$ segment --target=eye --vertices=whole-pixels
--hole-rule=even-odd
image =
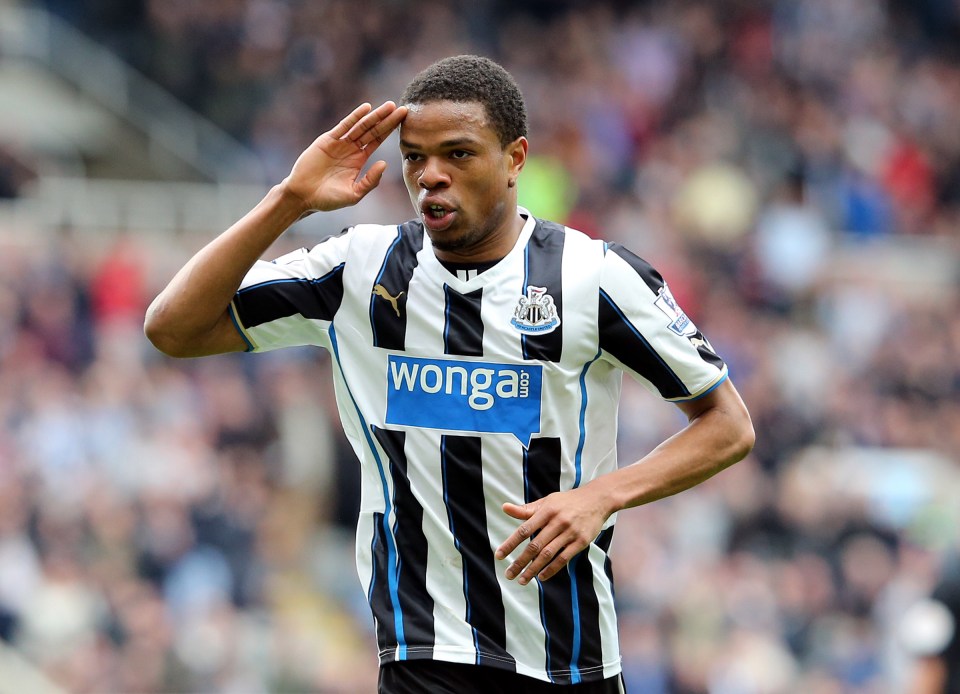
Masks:
[[[470,152],[463,150],[453,150],[450,154],[451,158],[456,159],[464,159],[470,156]]]
[[[422,160],[422,155],[414,152],[408,152],[403,155],[403,160],[406,162],[418,162]]]

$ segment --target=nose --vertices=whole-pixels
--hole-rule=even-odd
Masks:
[[[432,190],[436,188],[449,185],[449,176],[439,160],[435,157],[427,157],[424,161],[423,166],[418,177],[418,185],[425,190]]]

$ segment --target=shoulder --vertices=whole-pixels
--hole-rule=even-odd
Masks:
[[[398,224],[388,224],[360,223],[344,228],[340,233],[326,237],[314,246],[314,251],[322,249],[326,246],[333,246],[351,255],[360,254],[364,256],[381,251],[385,251],[400,241],[417,247],[422,246],[423,238],[423,224],[417,221],[413,220]]]
[[[593,238],[581,230],[553,221],[534,217],[535,225],[531,237],[531,242],[535,244],[539,243],[543,245],[561,245],[569,252],[582,252],[602,255],[605,251],[606,244],[603,240]]]

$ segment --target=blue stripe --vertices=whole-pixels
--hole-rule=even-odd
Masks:
[[[582,470],[582,454],[585,443],[585,419],[587,408],[588,398],[585,380],[587,372],[591,365],[597,361],[601,355],[602,350],[598,350],[594,358],[585,364],[581,372],[579,379],[579,383],[581,394],[581,404],[579,416],[579,435],[578,444],[575,457],[575,480],[572,488],[577,488],[581,482]]]
[[[405,642],[403,627],[402,609],[399,601],[398,588],[398,563],[394,537],[389,526],[389,516],[391,509],[391,501],[387,491],[388,487],[384,467],[370,434],[368,426],[362,415],[346,380],[341,361],[334,327],[331,325],[329,331],[333,354],[358,417],[366,440],[377,464],[383,491],[384,501],[383,528],[387,543],[388,559],[388,586],[394,613],[395,628],[398,644],[397,660],[402,660],[406,659],[407,646]]]
[[[567,568],[571,579],[571,594],[573,625],[573,638],[570,669],[571,675],[571,684],[576,684],[582,681],[578,665],[581,643],[581,625],[578,596],[578,585],[576,577],[576,565],[582,553],[575,556],[569,563]],[[586,433],[585,422],[588,400],[585,378],[589,367],[600,358],[602,350],[598,350],[594,358],[584,365],[580,375],[579,382],[581,393],[581,406],[579,416],[579,436],[577,449],[575,457],[575,479],[573,488],[577,488],[581,482],[582,472],[582,457]]]
[[[228,313],[233,324],[247,346],[246,352],[250,352],[254,351],[254,346],[245,333],[235,313],[233,304],[231,303],[228,307]]]
[[[402,228],[399,224],[397,227],[397,236],[391,244],[385,255],[379,272],[375,280],[374,285],[379,284],[386,269],[389,258],[393,251],[400,241],[402,236]],[[376,327],[373,315],[376,304],[371,298],[369,312],[371,327],[373,334],[373,344],[377,345]]]
[[[629,320],[621,309],[602,288],[600,292],[601,297],[605,299],[611,307],[618,315],[629,329],[642,343],[646,348],[650,354],[654,356],[680,387],[683,393],[689,394],[689,391],[684,384],[659,354],[646,339]]]
[[[371,564],[372,569],[370,582],[368,586],[367,595],[368,603],[372,603],[373,589],[376,578],[376,562],[372,559]],[[376,547],[376,533],[374,532],[370,543],[371,551],[371,558],[375,557]]]
[[[568,565],[568,571],[571,577],[571,597],[573,616],[573,638],[570,669],[571,675],[571,684],[576,684],[580,683],[581,679],[578,663],[581,645],[581,631],[578,596],[578,584],[576,578],[576,566],[581,556],[590,549],[588,545],[587,549],[573,557]]]
[[[726,381],[730,373],[725,373],[721,379],[716,383],[705,391],[693,397],[686,399],[678,401],[681,402],[692,402],[697,400],[707,395],[712,392],[718,387],[725,381]]]

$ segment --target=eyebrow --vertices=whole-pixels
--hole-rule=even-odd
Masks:
[[[445,141],[438,143],[437,148],[442,149],[448,149],[463,146],[476,146],[477,140],[467,137],[444,140]],[[400,146],[407,149],[422,149],[422,147],[400,138]]]

